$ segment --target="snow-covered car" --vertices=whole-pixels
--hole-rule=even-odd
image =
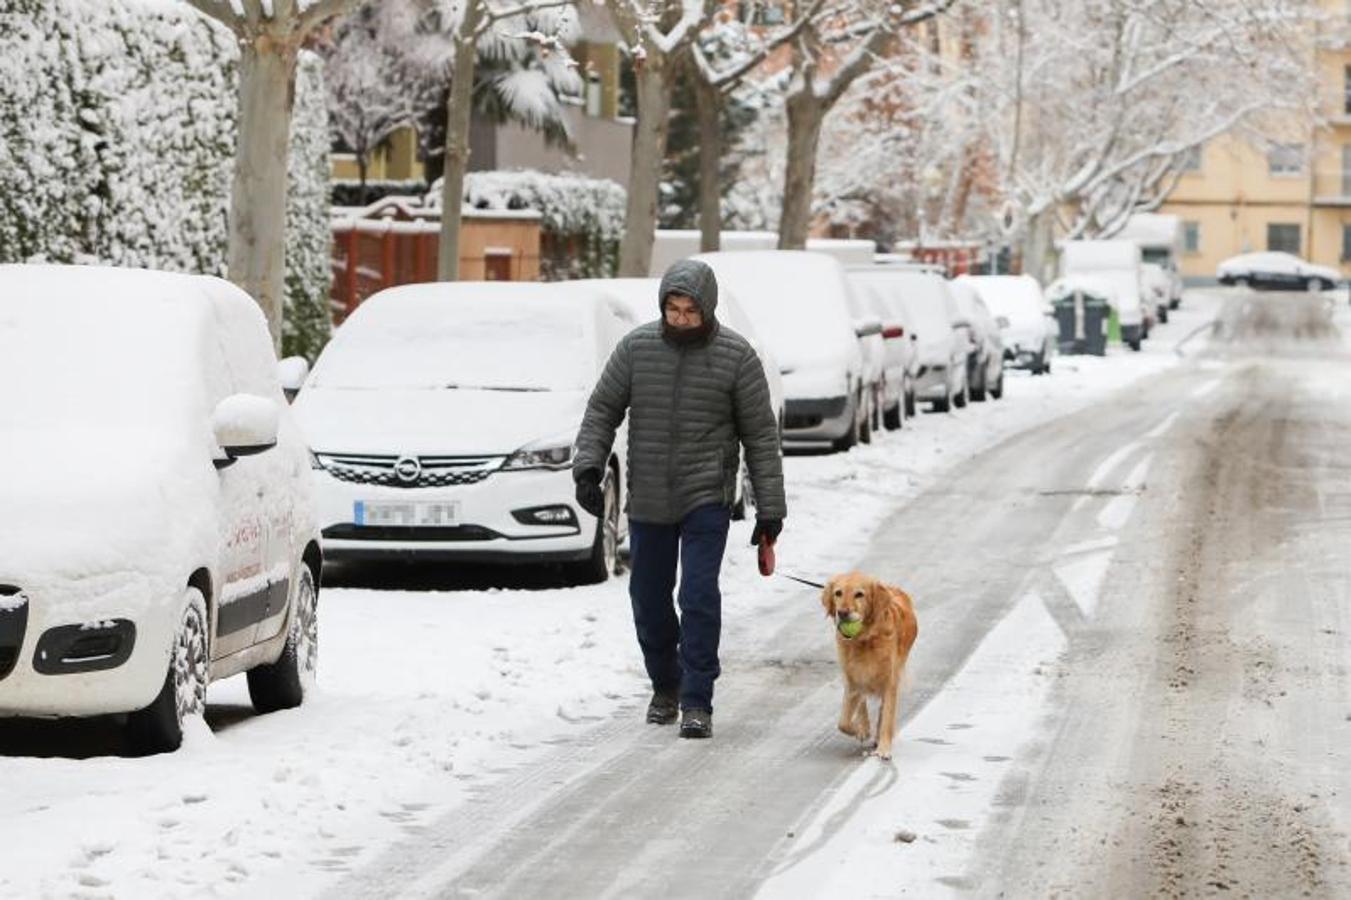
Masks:
[[[186,720],[203,711],[207,681],[247,671],[250,696],[259,712],[300,705],[314,674],[317,657],[317,597],[321,560],[305,443],[284,400],[267,325],[257,305],[240,289],[216,278],[103,267],[0,266],[0,472],[0,700],[0,716],[55,717],[126,713],[134,743],[151,752],[178,747]]]
[[[886,291],[888,302],[900,304],[917,350],[918,369],[913,383],[916,401],[932,403],[935,411],[948,411],[952,406],[965,407],[969,394],[967,360],[972,343],[947,281],[935,272],[906,267],[878,266],[874,283]]]
[[[785,393],[784,446],[813,448],[828,445],[842,451],[869,435],[868,399],[877,386],[866,380],[861,335],[853,322],[848,282],[841,264],[826,254],[807,251],[769,250],[702,254],[696,257],[714,268],[720,284],[727,286],[779,362]]]
[[[1155,315],[1152,305],[1145,300],[1142,283],[1142,259],[1140,247],[1131,240],[1075,240],[1065,242],[1062,248],[1061,261],[1061,276],[1085,276],[1102,279],[1111,283],[1114,300],[1113,307],[1117,315],[1122,341],[1134,350],[1140,350],[1142,340],[1146,338]]]
[[[749,341],[760,358],[769,388],[770,402],[781,431],[784,419],[784,395],[782,378],[777,360],[740,307],[733,292],[724,286],[719,289],[717,318]],[[623,303],[635,322],[642,323],[656,320],[661,315],[658,297],[660,278],[617,278],[575,282],[579,284],[589,285]],[[747,507],[754,504],[753,492],[743,458],[736,497],[733,508],[733,519],[745,519]]]
[[[1166,323],[1171,305],[1172,279],[1166,269],[1156,263],[1144,262],[1141,268],[1141,277],[1142,289],[1145,293],[1147,301],[1153,305],[1158,323]]]
[[[914,384],[918,375],[919,361],[916,343],[911,334],[904,307],[889,296],[891,291],[886,276],[878,266],[849,268],[848,273],[855,294],[864,300],[872,314],[882,325],[881,337],[884,342],[884,393],[881,405],[883,424],[889,431],[902,427],[904,417],[915,415],[915,402]]]
[[[948,287],[957,302],[958,309],[967,325],[975,346],[968,358],[968,378],[970,399],[983,402],[988,396],[998,400],[1003,394],[1004,350],[1001,331],[995,319],[974,287],[968,283],[957,280],[949,283]]]
[[[1010,366],[1029,370],[1034,374],[1049,373],[1057,344],[1058,334],[1051,310],[1036,279],[1028,275],[971,276],[964,275],[955,280],[970,284],[981,296],[1001,330],[1005,359]]]
[[[1274,251],[1238,255],[1225,260],[1217,267],[1217,278],[1221,285],[1245,285],[1260,288],[1295,290],[1330,290],[1342,282],[1341,273],[1333,268],[1312,264],[1292,254]]]
[[[614,346],[636,324],[623,305],[589,286],[566,283],[459,282],[407,285],[383,290],[359,305],[322,352],[292,408],[310,444],[325,556],[335,560],[406,558],[470,562],[563,563],[577,581],[600,582],[614,572],[628,523],[621,510],[625,470],[622,431],[604,481],[605,512],[597,519],[576,505],[571,469],[574,444],[588,398]]]

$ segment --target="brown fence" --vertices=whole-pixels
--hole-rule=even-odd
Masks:
[[[335,322],[340,322],[368,297],[382,289],[396,285],[436,281],[440,220],[424,213],[413,219],[395,216],[409,211],[375,205],[369,210],[377,216],[338,219],[333,222],[332,279],[331,303]],[[466,211],[461,230],[460,276],[462,280],[538,280],[540,273],[540,240],[539,215],[532,212],[510,212],[488,215]]]

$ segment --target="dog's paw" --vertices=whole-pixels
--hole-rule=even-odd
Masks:
[[[884,749],[879,747],[872,750],[869,755],[875,756],[877,758],[882,761],[890,761],[892,757],[891,747],[889,747]]]

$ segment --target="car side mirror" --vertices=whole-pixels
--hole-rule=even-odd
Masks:
[[[864,338],[876,335],[881,335],[883,331],[882,323],[876,319],[863,319],[855,322],[855,332],[857,337]]]
[[[292,402],[308,376],[310,370],[308,361],[304,357],[298,356],[292,356],[279,361],[277,365],[277,375],[284,394],[288,403]]]
[[[885,327],[882,331],[883,338],[889,340],[904,337],[906,333],[903,326],[893,326],[889,327]]]
[[[1010,320],[1005,316],[1001,315],[996,317],[996,323],[998,328],[1005,329],[1011,325]]]
[[[228,396],[219,402],[211,416],[213,434],[224,457],[215,459],[217,468],[224,468],[240,457],[262,453],[276,446],[279,432],[280,409],[276,401],[255,395],[241,393]]]

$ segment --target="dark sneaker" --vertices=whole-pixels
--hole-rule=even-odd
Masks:
[[[671,724],[676,721],[679,710],[677,692],[655,691],[651,700],[646,715],[646,721],[651,724],[664,725]]]
[[[681,738],[704,739],[712,737],[712,714],[710,710],[698,709],[684,709],[679,733]]]

